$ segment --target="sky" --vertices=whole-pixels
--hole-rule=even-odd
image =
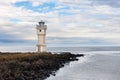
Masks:
[[[42,20],[45,21],[48,28],[47,30],[46,43],[48,47],[62,47],[67,46],[65,47],[88,46],[106,46],[104,45],[111,46],[120,46],[120,0],[0,0],[0,47],[9,47],[11,48],[17,46],[28,46],[35,47],[37,42],[36,26],[38,22]]]

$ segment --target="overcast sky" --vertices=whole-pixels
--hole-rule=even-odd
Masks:
[[[48,26],[47,35],[47,41],[46,41],[48,46],[75,46],[96,45],[120,45],[120,0],[0,0],[0,47],[3,46],[31,46],[35,46],[36,44],[37,39],[36,30],[36,24],[38,24],[38,22],[42,20],[45,21],[47,26]]]

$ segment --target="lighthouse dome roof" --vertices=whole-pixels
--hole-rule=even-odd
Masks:
[[[41,21],[37,23],[41,24],[45,24],[45,22],[41,20]]]

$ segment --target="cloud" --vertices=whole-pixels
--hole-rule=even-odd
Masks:
[[[114,38],[112,41],[112,39],[108,40],[109,39],[104,39],[92,37],[86,37],[88,38],[84,37],[73,37],[75,38],[71,37],[68,38],[64,37],[48,37],[47,40],[47,44],[48,48],[50,45],[50,47],[52,46],[55,47],[53,46],[62,47],[68,47],[69,44],[69,47],[74,47],[85,46],[89,46],[89,45],[93,46],[97,46],[100,45],[98,46],[105,45],[103,46],[108,45],[118,45],[118,43],[116,39],[114,42]],[[53,42],[52,44],[50,43]]]
[[[93,5],[108,5],[112,7],[119,8],[120,6],[120,1],[118,0],[89,0],[92,1]]]
[[[120,18],[119,1],[111,3],[113,0],[109,1],[87,0],[57,0],[59,1],[53,0],[9,0],[3,1],[1,0],[0,3],[1,10],[0,11],[0,30],[1,42],[7,44],[4,42],[8,41],[9,42],[22,43],[22,41],[25,41],[27,46],[30,42],[29,41],[35,41],[37,40],[36,29],[35,29],[37,22],[41,20],[45,20],[46,24],[48,25],[47,36],[48,37],[47,41],[53,43],[56,41],[56,44],[62,43],[60,44],[62,45],[66,43],[74,43],[78,42],[79,44],[77,45],[84,44],[93,45],[94,43],[98,45],[107,43],[105,45],[112,44],[110,45],[117,44],[115,43],[120,44],[119,39],[120,41],[119,33],[120,35],[120,30],[119,26]],[[53,36],[57,38],[52,40]],[[29,43],[27,44],[27,40]],[[32,44],[33,46],[33,42],[31,42]]]

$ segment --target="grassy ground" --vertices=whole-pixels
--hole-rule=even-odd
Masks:
[[[68,53],[59,54],[43,53],[0,53],[0,80],[43,80],[48,77],[49,77],[51,73],[52,74],[54,75],[54,72],[59,69],[59,68],[64,66],[64,63],[71,61],[77,60],[76,57],[79,56],[83,56],[82,54],[80,55],[75,55]]]

